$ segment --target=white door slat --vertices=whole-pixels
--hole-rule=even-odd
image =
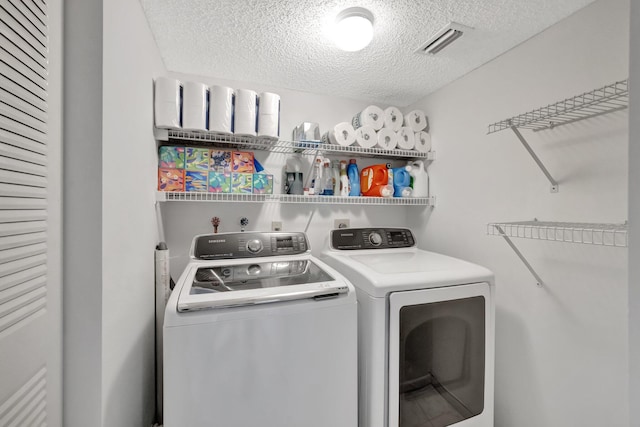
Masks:
[[[46,134],[40,132],[16,122],[14,122],[7,120],[2,120],[2,116],[0,116],[0,128],[8,132],[23,136],[29,139],[33,140],[42,144],[46,144],[47,140]]]
[[[30,10],[34,17],[40,21],[40,23],[46,27],[48,24],[48,20],[46,14],[40,9],[36,7],[32,0],[22,0],[22,3]]]
[[[33,233],[15,236],[6,236],[0,237],[0,251],[15,248],[42,243],[46,242],[46,233],[39,232],[41,233]]]
[[[15,223],[20,223],[38,221],[43,221],[47,219],[47,210],[0,210],[0,224]]]
[[[32,2],[40,10],[43,15],[48,16],[47,13],[47,5],[45,1],[43,0],[32,0]]]
[[[33,302],[43,297],[46,293],[46,287],[39,287],[25,294],[21,295],[14,299],[8,301],[3,304],[0,304],[0,318],[4,317]]]
[[[45,199],[47,195],[46,193],[46,189],[37,187],[26,186],[20,185],[16,185],[4,183],[0,183],[0,197],[4,196],[13,197],[37,198],[41,198]]]
[[[15,108],[4,103],[0,102],[0,116],[6,117],[4,119],[20,123],[30,128],[42,133],[46,133],[48,129],[46,124],[39,120]]]
[[[24,322],[34,318],[43,312],[46,307],[46,288],[44,294],[40,291],[36,297],[26,303],[18,309],[4,316],[0,317],[0,340],[7,334],[10,332],[10,328]]]
[[[41,276],[36,278],[22,283],[18,285],[4,290],[0,290],[0,306],[4,303],[21,295],[25,294],[38,288],[46,286],[46,276]]]
[[[0,237],[5,236],[13,236],[26,234],[46,231],[46,222],[42,221],[33,221],[35,222],[15,223],[10,223],[0,224]]]
[[[8,0],[11,4],[15,10],[16,10],[21,14],[24,19],[20,19],[22,23],[26,23],[29,27],[30,31],[32,30],[34,36],[46,47],[47,45],[47,30],[46,26],[22,1],[18,0]]]
[[[0,420],[6,421],[13,407],[20,406],[20,402],[25,400],[25,397],[29,397],[32,393],[33,390],[39,391],[46,388],[46,368],[42,368],[32,377],[28,380],[0,406]]]
[[[42,243],[38,244],[0,251],[0,265],[10,262],[35,256],[46,253],[47,249],[46,244]]]
[[[48,87],[46,77],[41,76],[37,73],[31,68],[22,62],[12,56],[6,54],[6,51],[3,49],[0,52],[4,53],[0,57],[3,63],[28,81],[35,85],[39,88],[46,91]]]
[[[40,188],[47,188],[47,178],[40,176],[17,172],[4,170],[0,169],[0,183],[6,183],[17,184],[25,186]]]
[[[0,75],[0,86],[5,90],[12,93],[16,96],[33,105],[39,109],[43,111],[47,111],[47,106],[46,101],[30,92],[14,82],[7,78],[3,75]]]
[[[23,209],[47,209],[47,203],[46,199],[34,198],[27,198],[5,197],[0,197],[0,210]]]
[[[0,142],[6,143],[6,144],[21,148],[37,153],[41,154],[46,155],[47,151],[46,145],[37,142],[24,137],[4,130],[0,128]]]
[[[0,87],[0,102],[8,105],[44,123],[48,123],[48,116],[47,112],[40,109],[25,101],[11,93],[6,91]]]
[[[28,29],[30,23],[26,22],[26,20],[18,21],[11,13],[12,11],[16,13],[9,3],[2,2],[0,5],[0,20],[4,22],[11,27],[13,31],[17,34],[30,45],[33,56],[39,55],[42,59],[46,58],[46,46],[38,40]]]
[[[3,157],[5,156],[0,156],[0,171],[3,170],[15,172],[21,175],[32,175],[37,178],[38,177],[42,178],[47,176],[47,170],[46,166],[39,165],[14,159]],[[34,184],[23,184],[26,185],[34,185],[41,186],[41,181],[34,181],[33,180]],[[15,179],[20,179],[17,175]],[[12,182],[10,181],[2,180],[5,182]],[[44,181],[44,186],[46,186],[46,181]]]
[[[15,420],[14,424],[7,427],[37,426],[42,425],[42,422],[38,420],[47,414],[43,411],[46,409],[46,391],[41,391],[34,397],[35,401],[30,401],[29,403]],[[42,427],[46,427],[45,423]]]
[[[3,52],[3,55],[7,55],[13,57],[35,73],[43,78],[47,78],[48,74],[47,63],[38,56],[34,58],[30,54],[32,51],[30,46],[18,36],[4,23],[0,20],[0,48]]]
[[[33,81],[26,76],[11,67],[4,61],[0,61],[0,74],[4,76],[25,90],[31,93],[39,98],[43,100],[47,99],[46,85],[42,87],[38,85]]]
[[[0,278],[10,274],[20,271],[26,270],[46,263],[46,254],[44,255],[38,255],[28,258],[21,259],[2,264],[0,264]]]
[[[0,278],[0,291],[13,287],[25,282],[36,279],[39,277],[46,277],[47,270],[46,265],[42,265],[35,268],[30,269],[17,272]]]
[[[47,162],[46,156],[18,147],[0,142],[0,156],[10,159],[12,159],[30,163],[35,165],[46,166]]]

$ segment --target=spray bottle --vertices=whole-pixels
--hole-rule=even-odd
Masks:
[[[428,175],[424,166],[424,162],[420,160],[416,161],[410,161],[407,166],[407,170],[413,179],[413,190],[410,197],[429,197],[429,182]]]

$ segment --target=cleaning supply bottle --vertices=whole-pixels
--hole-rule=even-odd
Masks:
[[[333,184],[334,186],[333,191],[333,195],[337,196],[340,195],[340,161],[336,160],[332,160],[332,166]]]
[[[410,197],[413,190],[410,186],[411,177],[409,171],[411,168],[411,166],[405,166],[403,167],[393,168],[393,177],[394,197]]]
[[[322,182],[322,168],[321,170],[322,161],[320,158],[316,158],[314,165],[312,176],[311,184],[309,190],[309,195],[321,195],[323,187]]]
[[[407,166],[407,170],[413,179],[413,190],[411,196],[414,197],[429,197],[429,185],[428,176],[423,161],[410,161]]]
[[[363,168],[360,177],[361,191],[363,196],[374,197],[392,197],[394,192],[393,183],[393,170],[390,168],[390,164],[378,164]]]
[[[360,196],[360,183],[358,167],[356,163],[356,159],[350,159],[349,164],[347,168],[347,173],[349,181],[349,196]]]
[[[298,195],[303,195],[304,179],[302,168],[302,160],[300,155],[293,155],[286,159],[286,165],[284,169],[283,184],[284,185],[283,192],[287,194]]]
[[[349,181],[347,173],[347,163],[343,159],[340,163],[340,181],[339,179],[340,185],[340,196],[344,197],[349,196]]]
[[[331,168],[331,164],[329,159],[325,159],[324,164],[322,177],[323,183],[322,195],[329,196],[334,196],[334,183],[333,174]]]

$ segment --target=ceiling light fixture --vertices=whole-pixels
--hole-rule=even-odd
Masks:
[[[369,44],[373,37],[373,15],[369,10],[358,7],[353,7],[344,10],[337,15],[335,25],[334,36],[334,41],[341,50],[352,52],[361,50]]]

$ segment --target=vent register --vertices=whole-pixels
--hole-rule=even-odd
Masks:
[[[47,189],[48,99],[48,22],[46,1],[4,0],[0,4],[0,343],[9,339],[17,331],[45,313],[47,301]],[[29,379],[7,399],[0,403],[0,425],[40,425],[46,421],[46,368],[43,368]]]

